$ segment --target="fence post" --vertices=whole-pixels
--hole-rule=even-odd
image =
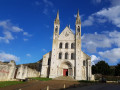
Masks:
[[[47,86],[47,90],[49,90],[49,86]]]
[[[66,88],[64,83],[64,90]]]

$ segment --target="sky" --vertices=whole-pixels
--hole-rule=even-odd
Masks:
[[[66,26],[70,24],[70,27],[73,32],[75,32],[75,25],[77,10],[79,9],[80,16],[82,25],[81,32],[82,30],[82,50],[91,57],[92,64],[94,64],[101,60],[105,60],[109,65],[115,65],[120,62],[120,0],[0,0],[0,61],[4,62],[6,61],[15,60],[16,64],[20,64],[37,62],[38,60],[42,59],[43,55],[52,50],[52,41],[54,22],[58,10],[59,10],[60,22],[60,33],[63,31]]]

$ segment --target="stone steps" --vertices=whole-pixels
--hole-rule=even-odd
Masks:
[[[69,76],[59,76],[61,77],[57,77],[52,80],[64,80],[73,81],[77,81],[75,79]]]

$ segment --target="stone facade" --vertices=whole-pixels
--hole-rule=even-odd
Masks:
[[[54,22],[54,27],[53,40],[52,51],[48,52],[47,54],[43,55],[42,67],[41,72],[41,77],[45,77],[54,78],[61,76],[70,76],[75,79],[78,80],[90,80],[92,79],[91,70],[91,57],[84,53],[81,49],[81,23],[79,15],[79,11],[78,11],[76,20],[75,29],[76,27],[75,34],[74,34],[70,28],[71,27],[66,26],[64,30],[63,30],[61,34],[59,34],[60,26],[59,16],[59,12],[58,11],[57,16]]]

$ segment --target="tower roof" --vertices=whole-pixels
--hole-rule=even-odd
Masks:
[[[79,14],[79,8],[78,10],[76,20],[76,24],[81,24],[81,22]]]
[[[54,23],[59,24],[60,24],[59,17],[59,10],[58,10],[56,18],[54,22]]]

